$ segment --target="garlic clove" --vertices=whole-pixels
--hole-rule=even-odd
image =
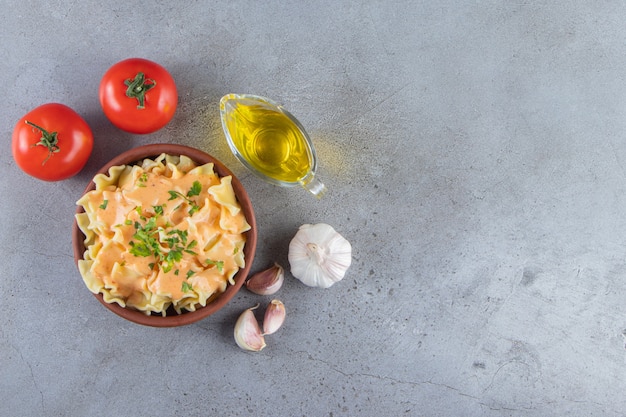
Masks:
[[[234,332],[234,337],[237,344],[242,349],[250,351],[260,351],[266,346],[265,341],[257,320],[253,312],[253,310],[259,307],[259,303],[256,306],[246,309],[239,317],[235,325]]]
[[[270,302],[265,312],[263,324],[263,335],[267,335],[275,333],[282,325],[285,320],[286,314],[285,305],[279,300],[275,299]]]
[[[256,294],[263,295],[270,295],[274,294],[282,287],[284,280],[284,268],[275,262],[273,266],[263,271],[257,272],[248,279],[245,284],[248,290]]]
[[[350,243],[331,226],[323,223],[313,225],[307,224],[301,226],[290,243],[288,257],[292,275],[308,286],[324,288],[328,288],[343,278],[352,261],[352,249]]]

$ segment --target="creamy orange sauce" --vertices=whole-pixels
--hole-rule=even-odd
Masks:
[[[197,169],[190,173],[177,170],[169,171],[160,165],[151,170],[135,169],[120,176],[124,178],[122,186],[114,187],[109,185],[86,194],[79,202],[83,207],[90,222],[85,227],[94,233],[92,245],[87,252],[85,261],[91,262],[90,267],[83,276],[90,289],[96,288],[121,302],[149,313],[172,305],[183,308],[190,303],[204,303],[210,297],[225,290],[229,281],[243,265],[243,257],[235,255],[242,250],[245,243],[245,233],[250,227],[236,201],[232,202],[234,194],[229,178],[221,180],[215,173]],[[165,301],[162,306],[149,304],[153,296]]]

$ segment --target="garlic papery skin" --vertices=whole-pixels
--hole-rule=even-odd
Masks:
[[[279,300],[275,299],[270,302],[265,312],[263,323],[263,335],[269,335],[275,333],[283,324],[285,320],[286,316],[286,312],[284,304]]]
[[[343,278],[352,261],[352,249],[350,243],[330,225],[323,223],[313,225],[309,224],[302,225],[290,243],[288,257],[292,275],[308,286],[324,288],[328,288]]]
[[[253,274],[245,283],[247,289],[252,292],[259,295],[270,295],[274,294],[282,287],[284,280],[284,270],[282,266],[275,262],[274,265],[268,269]]]
[[[234,332],[234,337],[237,344],[242,349],[250,351],[261,351],[266,345],[265,341],[257,320],[253,312],[259,305],[257,305],[244,311],[239,317],[235,325]]]

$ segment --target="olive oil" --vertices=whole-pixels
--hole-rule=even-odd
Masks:
[[[243,165],[265,180],[276,185],[289,187],[299,185],[319,199],[326,193],[326,187],[315,175],[317,164],[317,156],[311,140],[298,120],[281,106],[267,98],[251,95],[227,94],[220,101],[220,112],[223,129],[230,149]]]
[[[285,113],[248,100],[241,100],[227,103],[225,123],[231,137],[232,143],[240,154],[252,168],[265,175],[278,181],[289,183],[297,183],[311,173],[313,166],[313,160],[308,142],[301,130]]]

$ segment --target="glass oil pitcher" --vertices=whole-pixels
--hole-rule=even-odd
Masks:
[[[306,189],[318,198],[322,197],[326,190],[325,186],[315,176],[317,164],[316,152],[308,135],[298,120],[281,106],[269,99],[253,95],[228,94],[221,98],[220,103],[221,123],[230,148],[239,161],[251,171],[265,180],[276,185],[289,187],[299,185]]]

